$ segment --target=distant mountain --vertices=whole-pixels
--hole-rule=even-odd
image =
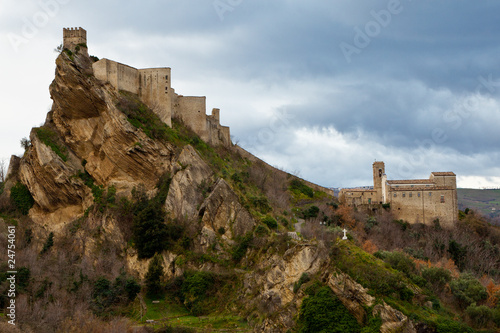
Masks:
[[[477,211],[484,215],[494,219],[498,222],[500,222],[500,189],[458,189],[457,193],[458,197],[458,206],[460,210],[464,210],[467,208],[469,208]]]

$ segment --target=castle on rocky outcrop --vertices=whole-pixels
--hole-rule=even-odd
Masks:
[[[172,126],[172,116],[180,119],[206,142],[215,145],[231,146],[229,127],[220,125],[220,109],[213,109],[211,115],[206,115],[206,97],[184,96],[176,94],[171,85],[171,68],[166,67],[156,68],[139,69],[107,59],[102,59],[92,64],[95,77],[110,84],[119,91],[125,91],[135,94],[159,116],[168,126]],[[63,30],[63,47],[72,51],[79,47],[86,47],[87,39],[86,31],[81,28],[72,28]]]
[[[396,219],[402,219],[410,223],[417,223],[432,224],[434,220],[438,219],[441,225],[451,226],[456,222],[458,215],[456,176],[453,172],[432,172],[429,179],[405,180],[387,180],[384,162],[373,162],[373,179],[374,183],[373,187],[351,188],[342,189],[339,194],[339,198],[350,206],[359,206],[373,209],[378,205],[385,204],[389,204],[392,211]]]

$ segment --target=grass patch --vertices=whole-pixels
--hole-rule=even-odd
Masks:
[[[52,149],[65,163],[68,158],[68,153],[67,149],[60,141],[58,134],[54,131],[49,128],[45,127],[40,127],[35,130],[37,136],[40,140],[44,144]]]

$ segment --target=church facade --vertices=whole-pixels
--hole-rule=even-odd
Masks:
[[[350,206],[372,208],[388,203],[396,219],[402,219],[410,223],[421,223],[432,225],[437,218],[442,226],[452,226],[458,218],[458,210],[456,180],[456,175],[452,172],[431,172],[429,179],[401,180],[388,180],[386,175],[384,162],[379,161],[373,163],[373,187],[347,188],[340,191],[339,197],[341,201]]]

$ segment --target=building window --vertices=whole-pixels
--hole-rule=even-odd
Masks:
[[[432,192],[429,192],[429,196],[432,196]]]
[[[412,197],[412,193],[409,193],[409,197]]]
[[[394,193],[394,197],[397,197],[397,195],[398,194]]]
[[[403,198],[407,196],[406,195],[404,192],[402,195]]]
[[[445,203],[445,199],[444,195],[441,195],[440,201],[441,203]]]
[[[419,197],[421,196],[420,192],[416,195]]]
[[[166,80],[168,81],[168,77],[169,78],[167,74],[166,76]]]
[[[368,199],[368,204],[371,204],[371,198]]]

